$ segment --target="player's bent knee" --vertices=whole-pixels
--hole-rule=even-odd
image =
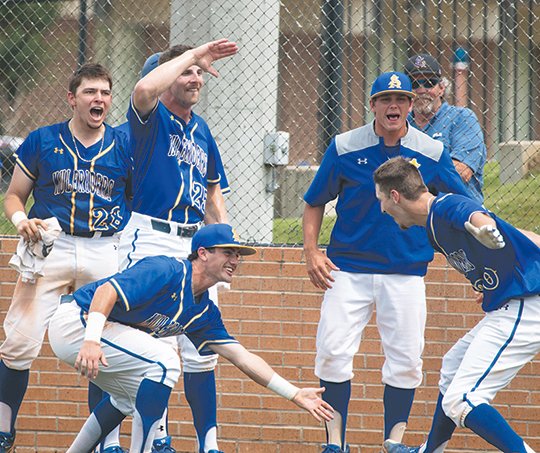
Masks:
[[[149,368],[145,374],[145,378],[157,382],[162,382],[173,389],[179,378],[181,373],[180,360],[175,351],[170,348],[163,348],[163,351],[158,360],[153,364]]]
[[[448,417],[459,427],[463,428],[464,426],[463,422],[468,413],[472,410],[471,406],[459,396],[448,391],[444,396],[442,402],[442,407],[445,414]]]
[[[333,357],[324,357],[317,355],[315,363],[315,375],[321,379],[331,382],[344,382],[353,378],[354,374],[352,371],[353,365],[351,360]]]

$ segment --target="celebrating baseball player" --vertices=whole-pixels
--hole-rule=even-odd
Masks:
[[[532,232],[520,231],[488,211],[475,201],[456,194],[440,194],[436,197],[429,193],[420,174],[421,170],[404,158],[394,158],[380,166],[374,173],[377,197],[380,201],[382,211],[390,215],[400,227],[406,229],[425,226],[431,245],[446,257],[449,264],[466,277],[482,296],[482,308],[487,314],[477,325],[456,343],[444,357],[439,382],[440,393],[427,442],[417,449],[387,440],[384,446],[389,453],[443,452],[456,427],[468,428],[501,451],[509,453],[529,453],[534,452],[510,426],[503,417],[491,404],[498,391],[508,385],[523,366],[533,359],[540,350],[540,237]]]
[[[15,154],[16,165],[4,202],[6,216],[11,219],[22,239],[18,249],[35,248],[50,231],[47,226],[56,223],[61,231],[49,250],[50,243],[43,252],[42,261],[32,255],[23,255],[24,273],[18,279],[11,304],[4,322],[6,338],[0,349],[0,452],[12,451],[15,434],[15,421],[27,387],[31,364],[39,353],[49,321],[58,306],[59,295],[116,272],[118,267],[118,233],[129,219],[129,213],[126,208],[126,186],[131,168],[131,161],[125,135],[119,133],[104,122],[112,101],[112,79],[108,70],[99,64],[85,64],[70,78],[67,99],[74,113],[70,120],[38,129],[30,134]],[[31,193],[34,202],[27,216],[24,207]],[[35,281],[25,278],[26,272],[36,276]],[[31,270],[40,261],[42,268]],[[24,260],[35,257],[35,262]]]
[[[333,139],[304,198],[306,202],[303,223],[307,270],[311,281],[316,287],[325,290],[317,334],[315,372],[326,391],[323,397],[336,409],[334,420],[326,423],[327,441],[324,453],[350,451],[345,439],[347,415],[353,375],[353,358],[359,347],[363,330],[369,321],[374,307],[377,306],[377,324],[385,354],[382,376],[384,387],[384,439],[402,440],[416,389],[422,381],[422,359],[426,313],[424,276],[434,253],[423,229],[417,228],[403,232],[386,216],[381,213],[376,199],[372,174],[381,163],[396,155],[408,156],[416,162],[428,183],[434,190],[451,191],[463,194],[468,193],[442,143],[409,126],[406,119],[411,109],[414,95],[409,77],[399,72],[388,72],[379,76],[372,85],[370,107],[375,116],[374,121],[362,127],[339,135]],[[318,248],[318,238],[326,204],[337,197],[337,217],[326,255]]]
[[[219,150],[206,122],[191,110],[198,101],[204,82],[203,73],[208,72],[214,76],[219,75],[212,65],[214,61],[233,55],[239,50],[236,44],[223,39],[194,48],[179,44],[162,53],[150,56],[142,70],[142,78],[135,86],[127,116],[134,163],[132,217],[123,234],[120,243],[120,269],[128,268],[144,257],[160,254],[184,259],[190,252],[191,238],[203,223],[209,224],[227,222],[223,193],[229,190]],[[177,341],[181,354],[186,398],[191,408],[200,452],[218,452],[217,435],[216,395],[214,371],[217,361],[217,355],[199,355],[186,335],[168,341]],[[165,413],[159,425],[154,447],[156,452],[174,453],[168,433]],[[120,451],[118,429],[104,443],[105,451]],[[212,300],[217,304],[217,290],[212,288]],[[95,400],[95,395],[91,392],[90,399]]]
[[[67,453],[90,453],[106,433],[114,427],[127,415],[133,415],[130,453],[151,452],[155,428],[165,410],[170,393],[180,375],[179,356],[173,348],[161,342],[156,338],[184,334],[189,337],[199,353],[204,356],[214,353],[220,354],[258,383],[295,403],[319,420],[331,420],[332,407],[320,398],[324,388],[298,388],[278,375],[262,358],[249,352],[229,335],[222,321],[220,312],[210,298],[208,289],[218,282],[230,283],[239,263],[240,256],[254,254],[257,250],[239,243],[230,225],[216,224],[203,227],[193,237],[191,253],[186,261],[164,256],[146,257],[131,267],[113,276],[82,287],[71,296],[63,296],[63,302],[50,322],[49,335],[51,345],[56,355],[93,381],[110,395],[110,399],[104,400],[95,408]]]

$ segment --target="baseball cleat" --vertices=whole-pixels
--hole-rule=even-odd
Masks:
[[[175,449],[171,447],[171,435],[166,437],[158,440],[154,440],[153,445],[151,452],[154,453],[176,453]]]
[[[350,453],[350,450],[349,445],[345,445],[345,450],[342,450],[338,445],[332,444],[323,444],[322,447],[323,449],[321,453]]]
[[[14,444],[15,434],[8,433],[4,432],[0,432],[0,453],[12,453],[14,450]]]
[[[391,440],[386,440],[383,445],[383,453],[419,453],[419,447],[409,447],[404,444],[399,443]]]
[[[126,450],[119,446],[111,446],[102,450],[102,453],[128,453],[128,450]]]
[[[211,450],[210,450],[206,453],[225,453],[223,452],[218,450],[213,449]]]

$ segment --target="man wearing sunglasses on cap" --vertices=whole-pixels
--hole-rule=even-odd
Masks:
[[[442,76],[441,67],[435,58],[428,54],[418,54],[409,58],[404,67],[404,72],[411,78],[413,91],[416,95],[413,106],[413,110],[408,118],[411,125],[419,129],[430,136],[443,142],[449,151],[457,170],[467,187],[471,196],[478,202],[483,203],[483,168],[485,164],[487,153],[482,131],[475,113],[467,108],[450,105],[445,99],[445,93],[447,86],[447,81]]]

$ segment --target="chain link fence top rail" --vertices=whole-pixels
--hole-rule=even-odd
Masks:
[[[368,99],[371,83],[380,72],[402,69],[409,55],[429,53],[437,59],[448,82],[446,101],[469,108],[478,116],[487,149],[483,189],[486,207],[513,224],[540,233],[540,135],[538,91],[540,84],[540,6],[537,1],[405,0],[291,0],[258,2],[247,0],[234,1],[136,0],[0,0],[0,141],[3,195],[8,185],[13,166],[12,154],[31,130],[66,119],[71,115],[66,100],[67,80],[78,65],[88,61],[104,63],[113,73],[113,105],[107,121],[114,126],[124,121],[132,89],[147,56],[178,43],[197,44],[224,36],[239,43],[241,53],[216,65],[220,73],[219,79],[208,78],[202,99],[195,109],[207,119],[220,147],[233,192],[226,197],[231,220],[243,238],[256,243],[301,244],[303,197],[332,136],[372,121]],[[327,244],[335,213],[333,203],[327,205],[320,243]],[[15,233],[8,219],[0,218],[1,234]]]

